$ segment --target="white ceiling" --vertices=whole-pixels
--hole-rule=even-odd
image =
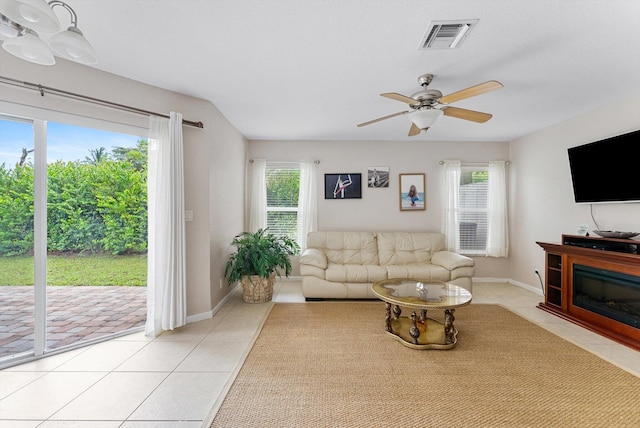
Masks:
[[[211,101],[247,139],[315,140],[508,141],[597,108],[640,93],[640,0],[458,0],[66,0],[77,11],[79,27],[98,52],[98,69]],[[379,96],[385,91],[410,95],[420,89],[416,79],[427,72],[436,75],[430,87],[446,94],[490,80],[503,82],[503,89],[455,103],[459,107],[491,113],[495,116],[484,125],[443,116],[427,133],[407,138],[410,122],[402,116],[357,129],[356,124],[407,109],[405,104]],[[448,20],[475,19],[480,20],[458,50],[417,50],[431,20]],[[55,7],[64,24],[68,19]],[[205,117],[187,117],[206,122]]]

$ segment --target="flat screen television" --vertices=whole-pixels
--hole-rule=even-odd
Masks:
[[[619,203],[640,202],[640,159],[637,154],[640,150],[640,130],[639,130],[568,149],[568,154],[575,201],[577,203]]]

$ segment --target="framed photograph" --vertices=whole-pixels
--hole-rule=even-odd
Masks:
[[[426,210],[425,178],[425,173],[413,173],[411,174],[399,174],[400,204],[400,211]]]
[[[362,197],[361,174],[359,173],[343,173],[339,174],[324,174],[325,182],[325,199],[359,199]]]
[[[389,166],[375,166],[373,167],[368,167],[368,188],[389,188]]]

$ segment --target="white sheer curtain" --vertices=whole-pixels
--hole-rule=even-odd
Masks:
[[[509,249],[508,234],[508,229],[506,183],[506,161],[489,161],[488,206],[488,225],[487,248],[487,256],[496,257],[507,257]]]
[[[306,246],[306,238],[308,233],[317,230],[317,198],[316,163],[313,161],[304,161],[300,163],[300,181],[298,207],[297,225],[298,229],[298,243],[302,251]]]
[[[445,237],[446,241],[445,243],[447,250],[457,252],[460,250],[459,222],[459,191],[461,171],[461,162],[456,160],[447,160],[443,162],[441,182],[442,208],[442,223],[441,230]]]
[[[145,332],[147,336],[154,337],[166,330],[171,330],[186,324],[186,285],[185,252],[184,194],[182,117],[180,113],[171,112],[169,119],[151,116],[150,121],[148,160],[148,249],[147,300],[147,318]]]
[[[253,159],[252,178],[252,183],[250,203],[249,228],[249,232],[255,232],[261,228],[266,228],[267,224],[267,218],[266,209],[267,205],[266,184],[265,174],[266,168],[266,159]]]

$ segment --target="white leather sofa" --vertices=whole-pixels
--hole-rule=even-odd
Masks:
[[[321,231],[308,233],[307,246],[300,258],[303,295],[308,300],[331,298],[342,299],[356,299],[377,298],[371,291],[371,285],[378,280],[393,278],[411,278],[451,282],[471,291],[475,263],[473,259],[453,252],[445,251],[445,238],[443,234],[434,232],[375,232]]]

